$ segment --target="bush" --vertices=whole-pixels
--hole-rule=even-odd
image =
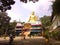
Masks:
[[[50,33],[49,35],[49,30],[47,30],[45,31],[43,36],[47,39],[49,39]]]
[[[52,36],[50,37],[56,40],[59,40],[60,42],[60,31],[56,32],[52,32],[51,34]]]

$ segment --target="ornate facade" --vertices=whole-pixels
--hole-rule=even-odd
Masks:
[[[37,34],[42,35],[43,28],[42,27],[41,21],[39,20],[38,15],[37,17],[33,11],[31,15],[29,18],[28,22],[23,24],[23,26],[21,23],[17,23],[16,28],[17,33],[18,32],[23,30],[24,34],[28,35],[28,33],[31,35],[35,35],[35,34],[39,35]],[[25,25],[27,24],[31,24],[31,27],[32,28],[26,29],[24,28],[28,28],[30,25]]]

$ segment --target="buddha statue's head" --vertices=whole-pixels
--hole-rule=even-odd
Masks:
[[[32,15],[35,15],[34,11],[33,10]]]

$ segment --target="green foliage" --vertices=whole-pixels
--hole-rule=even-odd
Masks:
[[[53,15],[58,14],[60,13],[60,0],[55,0],[55,1],[52,6],[53,12],[52,13]]]
[[[5,33],[7,31],[10,19],[10,17],[6,15],[8,14],[5,12],[0,12],[0,33],[1,35]]]
[[[50,19],[51,21],[51,16],[43,16],[45,17],[41,17],[40,19],[44,27],[50,26],[51,24]]]
[[[18,22],[14,21],[9,23],[7,34],[9,35],[12,34],[14,35],[15,34],[15,30],[16,24]]]
[[[11,5],[15,4],[15,1],[13,0],[0,0],[0,11],[3,12],[8,11],[6,10],[11,10]]]
[[[44,35],[43,36],[48,39],[49,39],[50,35],[49,30],[47,27],[44,31]]]
[[[52,32],[51,34],[52,36],[50,37],[56,40],[59,40],[60,42],[60,31],[56,32]]]
[[[17,23],[18,22],[14,21],[10,23],[10,26],[14,29]]]
[[[51,24],[50,19],[51,21],[51,16],[43,16],[45,17],[41,17],[40,19],[44,28],[44,35],[43,36],[48,39],[50,34],[49,33],[49,27]]]

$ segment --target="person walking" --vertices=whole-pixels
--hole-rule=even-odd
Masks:
[[[12,45],[13,41],[13,35],[11,33],[10,36],[9,44]]]

